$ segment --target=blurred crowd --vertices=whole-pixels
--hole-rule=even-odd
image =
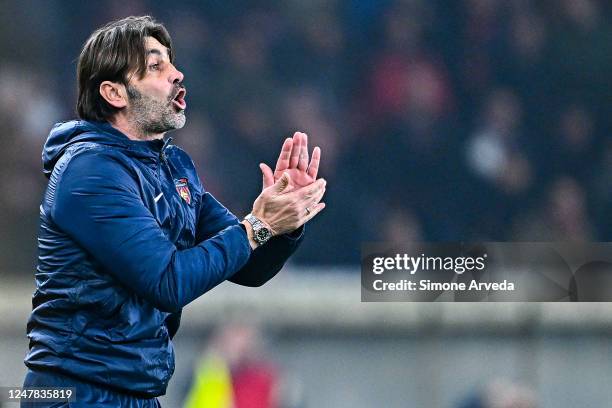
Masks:
[[[172,137],[193,156],[206,188],[237,215],[247,214],[262,185],[258,162],[274,164],[283,139],[298,130],[308,133],[311,145],[323,148],[320,175],[328,180],[325,211],[307,227],[307,237],[294,262],[301,264],[357,264],[362,241],[487,241],[612,240],[612,151],[610,103],[612,92],[612,4],[603,0],[488,0],[236,1],[164,1],[115,0],[104,2],[59,1],[7,2],[0,17],[0,113],[3,147],[0,151],[0,268],[24,271],[34,265],[38,207],[46,181],[41,172],[40,150],[52,123],[74,118],[76,57],[84,40],[97,27],[113,19],[129,15],[151,14],[166,25],[173,37],[178,66],[186,75],[188,125]]]

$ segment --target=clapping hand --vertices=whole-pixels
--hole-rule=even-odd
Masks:
[[[287,138],[284,142],[275,167],[274,173],[269,166],[263,163],[259,164],[263,175],[263,189],[272,185],[280,179],[287,172],[291,183],[285,191],[290,191],[304,187],[309,185],[316,181],[320,162],[321,148],[315,147],[312,153],[312,157],[309,164],[308,139],[307,134],[300,132],[295,132],[292,138]]]
[[[314,217],[325,207],[325,203],[321,202],[326,189],[326,181],[322,178],[317,180],[321,151],[319,147],[314,148],[310,162],[306,134],[297,131],[292,138],[287,138],[284,142],[274,171],[264,163],[259,164],[263,177],[263,185],[262,192],[255,201],[251,213],[267,225],[274,235],[287,233],[295,230]],[[252,249],[258,245],[250,238],[249,238]],[[249,228],[246,221],[243,221],[248,232]]]

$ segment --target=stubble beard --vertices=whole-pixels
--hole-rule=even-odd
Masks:
[[[177,111],[173,103],[171,98],[161,101],[138,91],[135,87],[128,85],[127,91],[130,102],[130,114],[132,125],[145,139],[149,135],[165,133],[169,131],[182,128],[185,125],[186,119],[184,110]]]

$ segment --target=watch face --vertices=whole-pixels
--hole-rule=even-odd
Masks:
[[[271,233],[267,228],[263,227],[255,231],[255,235],[259,243],[264,243],[269,239],[271,238]]]

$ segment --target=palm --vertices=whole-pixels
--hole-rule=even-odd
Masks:
[[[306,172],[298,169],[287,169],[285,170],[289,175],[292,183],[295,188],[300,188],[309,185],[315,181],[316,179],[311,176]],[[283,172],[280,172],[278,176],[275,171],[274,181],[276,182],[281,176]]]
[[[311,159],[309,164],[308,144],[307,137],[305,133],[296,132],[292,138],[287,138],[283,144],[274,172],[265,164],[260,165],[263,175],[263,187],[264,189],[273,184],[282,177],[285,172],[289,174],[291,181],[291,189],[296,188],[300,188],[311,184],[316,180],[320,161],[320,156],[321,152],[319,147],[314,148]]]

